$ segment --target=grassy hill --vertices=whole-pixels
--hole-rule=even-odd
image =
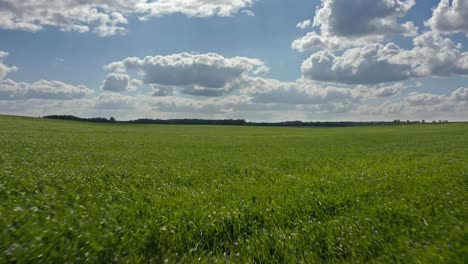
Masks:
[[[144,125],[100,124],[0,116],[0,253],[0,262],[128,262],[256,262],[260,263],[279,262],[353,262],[464,263],[468,260],[467,243],[468,124],[450,124],[339,128],[304,128]]]

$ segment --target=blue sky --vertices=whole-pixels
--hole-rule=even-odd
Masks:
[[[359,21],[363,28],[336,26],[333,15],[345,4],[346,0],[302,0],[288,1],[280,0],[232,1],[233,7],[228,7],[231,1],[192,1],[202,9],[209,4],[218,8],[231,8],[228,14],[193,14],[182,6],[175,11],[166,11],[153,7],[160,15],[149,15],[143,22],[140,18],[149,11],[131,10],[127,6],[115,7],[99,6],[102,1],[90,2],[85,6],[73,6],[68,9],[88,12],[94,8],[106,15],[116,12],[123,14],[127,21],[117,26],[124,28],[124,33],[113,33],[106,29],[106,37],[92,31],[100,21],[87,22],[76,14],[66,14],[62,1],[53,0],[47,13],[63,12],[66,23],[41,16],[41,6],[37,3],[37,14],[32,10],[28,16],[38,16],[31,20],[18,11],[21,6],[12,11],[5,8],[0,14],[6,22],[0,20],[0,51],[7,53],[0,62],[7,67],[18,67],[3,76],[4,81],[0,88],[0,113],[29,115],[62,114],[115,116],[124,119],[143,117],[162,117],[245,118],[251,120],[289,120],[294,119],[327,120],[377,120],[399,118],[419,119],[423,118],[466,119],[468,111],[465,97],[468,92],[468,65],[466,49],[468,45],[465,13],[468,7],[464,0],[450,1],[446,8],[440,0],[394,0],[401,6],[383,7],[372,4],[385,1],[361,1],[370,8],[356,8],[355,12],[369,13],[376,12],[376,16],[369,15],[369,21]],[[205,81],[195,79],[180,86],[160,82],[156,79],[149,83],[142,78],[165,68],[136,64],[122,66],[117,71],[105,69],[106,65],[133,57],[143,60],[147,56],[168,56],[184,53],[201,55],[214,53],[227,60],[217,68],[232,69],[232,63],[243,69],[238,76],[231,76],[223,82],[223,87],[200,88],[195,86]],[[370,72],[366,65],[354,65],[344,59],[368,59],[359,57],[344,58],[349,50],[359,52],[373,48],[378,55],[382,49],[371,44],[386,45],[391,42],[409,54],[397,54],[388,59],[392,69],[400,70],[390,77]],[[441,50],[429,49],[434,43],[426,43],[430,39],[438,45],[448,39],[454,44],[442,49],[459,58],[451,62],[445,57],[432,66],[435,59],[413,64],[408,62],[426,52],[428,57],[437,55]],[[37,81],[60,81],[65,87],[55,85],[42,96],[18,96],[18,89],[35,90]],[[317,62],[318,55],[329,52],[347,67],[336,73]],[[261,61],[269,70],[258,75],[230,59],[240,57]],[[322,27],[296,28],[300,21],[317,19],[316,8],[330,11],[332,15],[322,20]],[[80,85],[90,90],[65,99],[46,96],[53,89],[69,90]],[[310,33],[315,32],[323,44],[310,46],[311,39],[304,39],[300,47],[292,43]],[[89,27],[89,32],[63,31],[70,23]],[[373,28],[379,21],[396,22],[389,28]],[[419,35],[425,41],[419,49],[415,51],[413,42]],[[154,96],[153,91],[171,91],[168,96]],[[14,4],[14,0],[0,0],[0,7]],[[450,14],[454,23],[444,23],[444,14]],[[331,97],[337,90],[341,97],[349,96],[343,101]],[[299,95],[311,101],[285,100]],[[190,58],[192,64],[182,67],[193,67],[194,60],[206,61],[202,57]],[[211,78],[200,73],[198,68],[193,70],[198,78]],[[409,21],[417,30],[400,26]],[[348,37],[346,30],[358,32],[356,36]],[[115,88],[110,85],[124,82],[125,87]],[[313,65],[305,70],[303,64],[308,60]],[[215,96],[208,92],[212,88],[218,89]],[[347,75],[356,66],[358,72]],[[11,93],[8,98],[2,99],[1,95]],[[274,93],[284,99],[273,98]],[[23,20],[29,26],[19,25]],[[142,4],[146,0],[133,0]],[[364,25],[372,25],[364,31]],[[4,80],[12,80],[14,84],[8,83]],[[400,67],[403,62],[410,65]],[[99,105],[113,105],[106,108]]]

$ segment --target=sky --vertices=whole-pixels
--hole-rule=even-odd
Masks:
[[[294,120],[313,121],[422,120],[468,120],[468,0],[239,0],[0,0],[0,114],[38,116],[61,114],[85,117],[114,117],[119,120],[143,118],[161,118],[245,119],[251,121],[279,121]]]

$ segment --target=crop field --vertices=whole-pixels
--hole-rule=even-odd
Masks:
[[[195,262],[276,263],[468,263],[467,195],[468,171],[468,123],[341,128],[295,128],[100,124],[0,116],[0,263],[79,263],[83,262],[114,263],[191,263]]]

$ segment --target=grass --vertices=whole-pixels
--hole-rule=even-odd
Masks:
[[[468,263],[467,202],[468,160],[468,124],[454,124],[340,128],[286,128],[96,124],[1,116],[0,122],[0,263],[43,263],[85,262],[148,263],[175,262],[336,263],[344,262],[365,263]]]

